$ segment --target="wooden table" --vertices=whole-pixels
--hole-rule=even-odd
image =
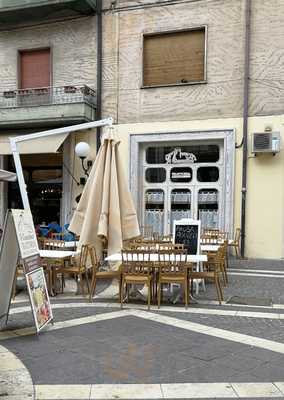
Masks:
[[[50,242],[46,241],[45,244],[45,245],[50,246],[52,246],[60,248],[73,249],[77,248],[79,241],[54,241]]]
[[[174,260],[186,261],[190,264],[194,263],[199,265],[200,263],[208,261],[207,260],[207,255],[205,254],[191,255],[187,255],[181,254],[179,258],[178,255],[175,255],[169,254],[169,261],[176,261]],[[112,255],[105,258],[106,261],[115,262],[117,262],[121,261],[122,263],[122,257],[121,253],[116,253]],[[157,263],[159,260],[159,254],[157,253],[149,253],[145,255],[149,262]],[[135,261],[139,261],[140,257],[139,256],[137,260],[137,257],[133,257],[130,261]],[[196,293],[198,294],[199,281],[198,284],[196,288]],[[133,250],[133,254],[135,255],[135,250]],[[142,260],[142,255],[141,257],[141,262]]]
[[[220,246],[219,244],[203,244],[202,246],[202,243],[200,247],[202,252],[217,252],[219,250]]]
[[[190,263],[195,263],[206,262],[207,260],[207,256],[206,254],[192,255],[183,255],[185,254],[180,255],[180,259],[176,254],[175,256],[170,254],[170,256],[169,260],[171,261],[178,260],[183,261],[187,260]],[[122,257],[121,253],[116,253],[112,255],[105,258],[106,261],[115,262],[117,262],[122,261]],[[149,258],[149,262],[157,262],[159,261],[159,257],[158,253],[150,253],[145,255],[147,256],[145,257]],[[139,258],[135,260],[135,256],[132,261],[139,261]],[[135,254],[135,250],[133,250],[134,255]]]

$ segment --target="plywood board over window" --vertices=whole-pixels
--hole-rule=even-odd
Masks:
[[[185,31],[171,32],[145,35],[143,39],[143,87],[176,85],[192,83],[205,81],[205,41],[206,31],[204,27]]]

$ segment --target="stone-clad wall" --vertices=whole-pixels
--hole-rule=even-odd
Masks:
[[[204,0],[183,2],[165,6],[162,1],[148,0],[144,2],[119,0],[112,12],[104,11],[104,37],[103,110],[105,115],[113,115],[119,123],[130,123],[156,121],[202,119],[232,117],[240,117],[242,113],[244,46],[244,26],[245,0]],[[207,57],[207,83],[177,87],[140,89],[142,82],[142,34],[146,33],[189,28],[206,24],[208,28]],[[251,79],[275,79],[274,85],[282,86],[276,81],[281,78],[284,55],[284,28],[284,2],[280,0],[252,0]],[[279,90],[266,86],[261,82],[251,81],[250,104],[250,115],[262,115],[283,113],[284,90]],[[128,6],[140,5],[159,2],[159,7],[140,8],[129,10],[121,8]],[[106,9],[110,2],[106,0],[104,4]]]
[[[96,87],[96,18],[92,16],[63,22],[50,23],[32,27],[0,32],[0,91],[18,88],[17,58],[19,49],[29,49],[45,47],[51,47],[53,64],[52,69],[52,86],[59,86],[69,84],[86,84],[92,87]]]

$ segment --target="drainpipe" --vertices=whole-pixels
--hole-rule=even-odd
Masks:
[[[97,97],[96,120],[100,120],[101,118],[101,105],[102,99],[101,101],[102,83],[102,0],[97,0],[97,7],[96,11],[97,19],[96,17],[97,27],[97,88],[96,90],[97,94],[96,99]],[[99,149],[101,144],[101,127],[99,127],[98,126],[96,135],[97,147],[97,153]]]
[[[250,55],[250,24],[251,4],[251,0],[245,0],[245,43],[244,66],[244,82],[243,105],[243,151],[242,174],[242,188],[241,217],[241,257],[244,258],[245,252],[246,223],[246,206],[247,184],[247,158],[248,122],[248,114],[249,92],[249,69],[250,65],[249,61]]]

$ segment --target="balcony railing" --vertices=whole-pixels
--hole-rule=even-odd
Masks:
[[[85,85],[83,86],[65,85],[66,86],[54,87],[46,87],[26,89],[8,90],[0,92],[0,108],[6,108],[25,107],[36,106],[53,105],[77,103],[87,103],[95,108],[96,102],[96,91]]]

